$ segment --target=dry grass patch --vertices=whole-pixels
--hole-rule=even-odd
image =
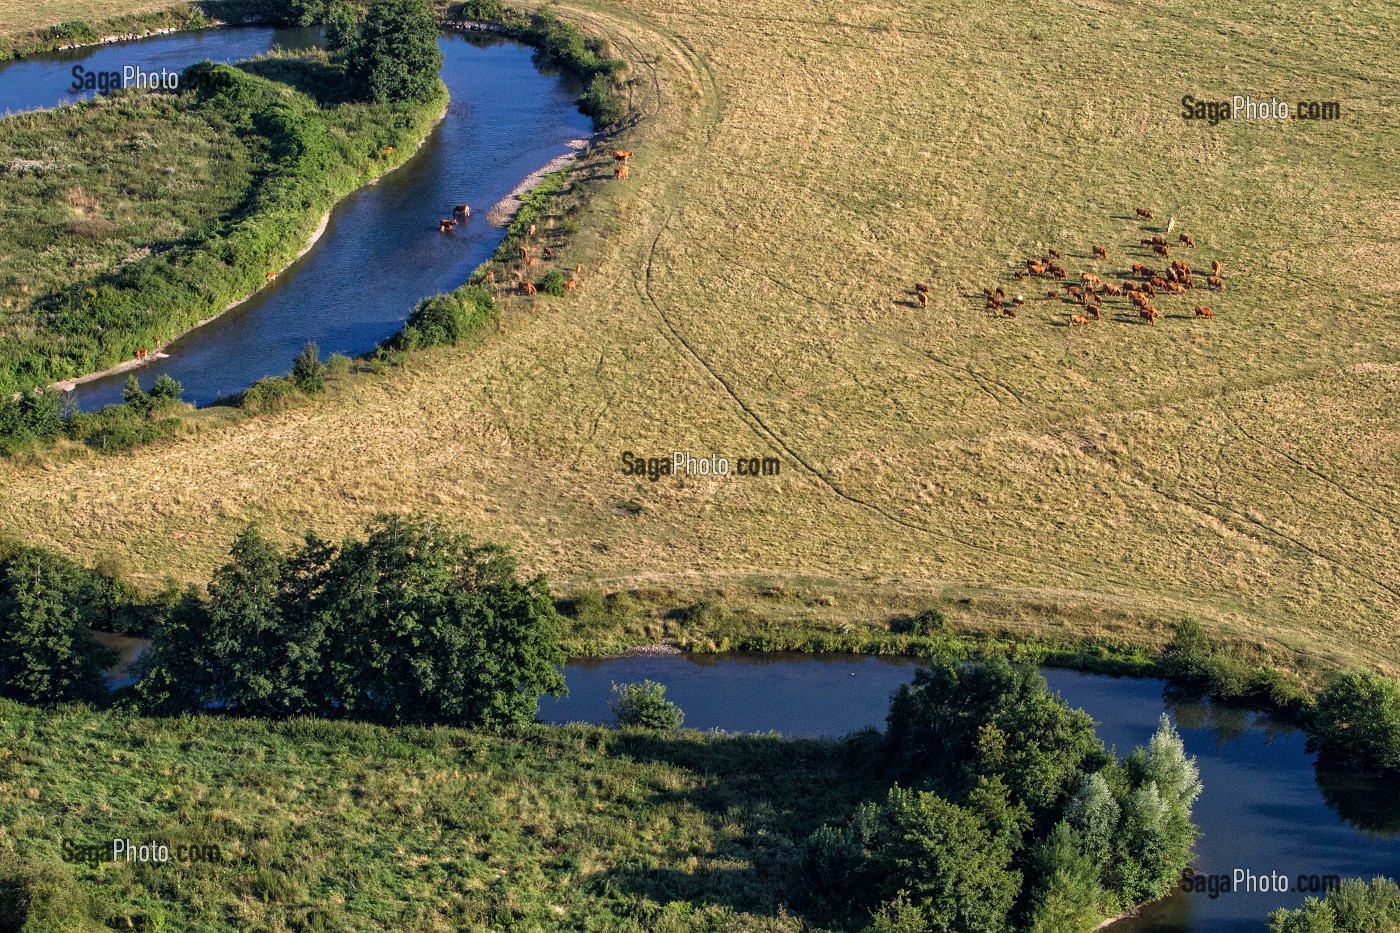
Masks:
[[[1400,12],[1326,1],[1307,35],[1240,0],[1195,5],[951,7],[890,0],[857,6],[772,0],[722,6],[654,0],[575,2],[560,14],[609,39],[633,64],[632,102],[647,118],[622,144],[637,151],[628,181],[600,185],[572,251],[591,271],[564,301],[513,301],[499,336],[471,352],[432,352],[393,376],[357,384],[322,407],[287,412],[128,457],[7,471],[0,481],[3,527],[86,556],[121,550],[145,576],[203,577],[243,521],[256,517],[288,538],[307,527],[340,536],[375,512],[427,508],[517,548],[529,564],[567,583],[593,579],[697,587],[741,573],[991,597],[1026,624],[1052,624],[1012,606],[1122,607],[1145,640],[1187,612],[1230,634],[1376,665],[1400,662],[1400,471],[1394,213],[1375,209],[1378,192],[1396,192],[1400,121],[1384,81],[1400,64],[1392,43]],[[1167,299],[1157,327],[1113,320],[1069,330],[1065,305],[1031,300],[1014,322],[986,317],[974,295],[1009,278],[1023,257],[1056,245],[1070,269],[1115,273],[1137,259],[1136,242],[1170,217],[1199,242],[1192,262],[1225,261],[1228,289],[1205,302]],[[1343,101],[1342,121],[1278,126],[1184,124],[1177,100],[1265,92]],[[619,473],[622,450],[663,457],[674,450],[783,458],[780,478],[638,481]],[[912,282],[931,284],[929,309],[912,306]],[[1187,319],[1192,303],[1210,303],[1215,320]],[[1152,206],[1160,221],[1134,221],[1133,206]],[[1109,246],[1108,262],[1088,257],[1091,242]]]

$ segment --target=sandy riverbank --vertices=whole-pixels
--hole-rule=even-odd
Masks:
[[[504,198],[491,208],[486,217],[488,224],[497,227],[505,227],[509,225],[522,206],[520,199],[522,195],[539,185],[546,175],[560,170],[572,163],[591,141],[591,137],[571,140],[566,144],[572,151],[557,157],[527,176]]]

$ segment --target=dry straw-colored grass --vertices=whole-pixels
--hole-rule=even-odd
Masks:
[[[567,300],[513,303],[501,333],[472,351],[434,353],[387,379],[361,382],[324,404],[217,429],[133,456],[6,469],[0,480],[0,527],[87,557],[120,552],[144,576],[203,577],[243,522],[256,517],[278,532],[348,533],[376,511],[428,509],[511,545],[558,580],[695,586],[744,574],[815,578],[896,592],[988,594],[994,603],[1088,607],[1162,621],[1192,613],[1220,630],[1355,663],[1400,664],[1400,316],[1396,300],[1399,115],[1392,77],[1400,68],[1398,8],[1329,0],[1289,16],[1239,0],[1038,5],[763,1],[715,5],[674,0],[566,1],[560,14],[609,39],[634,65],[633,100],[647,120],[623,142],[636,151],[630,180],[602,185],[568,259],[601,264]],[[1078,270],[1118,271],[1139,258],[1138,204],[1196,237],[1195,263],[1226,262],[1228,290],[1209,296],[1215,320],[1187,317],[1200,298],[1159,300],[1166,319],[1145,327],[1111,305],[1103,323],[1068,329],[1069,306],[1033,298],[1014,321],[987,318],[974,295],[990,285],[1039,296],[1047,286],[1009,278],[1022,257],[1054,244]],[[1193,125],[1179,119],[1179,97],[1239,94],[1342,101],[1344,119],[1331,123]],[[780,479],[638,482],[619,473],[623,449],[664,456],[674,449],[782,457]],[[913,281],[931,284],[929,309],[913,306]],[[1108,263],[1087,258],[1091,242],[1109,246]]]

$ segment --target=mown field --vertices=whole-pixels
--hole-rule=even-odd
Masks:
[[[289,929],[784,931],[810,929],[785,904],[798,846],[805,835],[878,789],[840,745],[767,737],[725,738],[689,732],[673,737],[589,727],[539,727],[505,738],[452,729],[393,729],[301,720],[280,724],[195,718],[161,720],[78,709],[47,714],[0,701],[0,851],[13,851],[15,861],[0,860],[0,885],[21,885],[35,929],[78,931],[133,927],[140,930]],[[223,860],[148,865],[61,862],[62,846],[110,845],[113,838],[189,847],[215,846]],[[0,888],[0,907],[15,892]]]
[[[1400,670],[1400,405],[1400,228],[1395,35],[1400,9],[1327,0],[1304,11],[1225,0],[1193,5],[1056,1],[1034,7],[901,2],[713,4],[568,0],[556,8],[632,62],[632,103],[644,119],[617,143],[637,151],[629,180],[598,185],[564,263],[584,262],[583,286],[560,301],[512,299],[500,335],[469,351],[434,351],[386,377],[356,382],[324,402],[120,457],[2,467],[0,528],[89,559],[117,554],[141,577],[201,579],[249,518],[288,538],[307,528],[341,536],[374,512],[429,508],[507,544],[560,584],[744,595],[749,580],[808,594],[775,612],[859,617],[872,598],[956,606],[961,623],[1040,633],[1107,619],[1133,637],[1160,639],[1164,624],[1190,613],[1216,631],[1342,662]],[[1158,300],[1165,318],[1149,327],[1112,300],[1100,324],[1066,327],[1072,306],[1039,298],[1050,284],[1012,279],[1024,258],[1056,246],[1069,270],[1114,274],[1153,257],[1137,245],[1173,220],[1199,244],[1173,256],[1226,265],[1224,292]],[[673,451],[782,458],[780,477],[641,481],[620,472],[623,451],[663,457]],[[1341,101],[1341,121],[1184,123],[1178,100],[1186,95]],[[996,285],[1030,298],[1014,320],[988,317],[979,294]],[[931,286],[927,311],[912,302],[915,280]],[[1190,316],[1196,303],[1214,308],[1211,321]],[[611,174],[605,154],[585,171]]]

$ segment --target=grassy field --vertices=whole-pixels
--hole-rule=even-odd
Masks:
[[[253,180],[255,151],[227,125],[186,97],[143,95],[97,99],[93,104],[9,117],[0,140],[0,186],[5,194],[0,204],[0,301],[4,337],[19,342],[40,327],[38,303],[55,290],[92,278],[181,242],[213,232],[225,213],[239,204]]]
[[[644,119],[617,143],[637,151],[629,180],[599,184],[563,264],[585,263],[583,286],[561,301],[512,299],[499,336],[470,351],[433,351],[385,377],[348,383],[324,402],[121,457],[3,467],[0,528],[87,558],[119,553],[141,577],[201,579],[249,518],[288,538],[306,528],[341,536],[374,512],[429,508],[512,546],[561,585],[740,593],[751,578],[814,594],[783,612],[828,618],[878,602],[962,605],[966,624],[1037,630],[1109,623],[1126,637],[1159,640],[1165,623],[1191,613],[1216,632],[1342,662],[1400,670],[1400,276],[1400,120],[1394,83],[1400,10],[1326,0],[1304,12],[1223,0],[1193,6],[1060,0],[1034,8],[902,2],[705,4],[568,0],[556,8],[632,62],[632,104]],[[1023,258],[1056,246],[1070,271],[1118,272],[1152,257],[1137,245],[1172,219],[1200,245],[1173,256],[1225,263],[1225,292],[1157,301],[1166,317],[1147,327],[1112,300],[1101,324],[1069,328],[1070,305],[1039,298],[1049,284],[1012,279]],[[1183,95],[1341,101],[1338,122],[1187,124],[1178,102]],[[639,480],[620,471],[623,451],[781,458],[779,477]],[[1014,321],[986,316],[979,293],[996,285],[1031,297]],[[913,304],[912,282],[932,286],[928,310]],[[1189,316],[1197,302],[1215,308],[1213,321]],[[584,172],[612,174],[605,155]]]
[[[128,0],[119,4],[98,0],[42,0],[32,3],[22,3],[17,0],[7,0],[0,4],[0,33],[11,34],[38,30],[72,20],[95,22],[106,20],[118,15],[151,13],[163,11],[175,5],[168,0]]]
[[[161,720],[79,710],[46,714],[4,701],[0,705],[0,853],[12,853],[28,870],[0,859],[0,907],[9,882],[37,875],[39,929],[77,931],[133,927],[140,930],[291,929],[779,931],[815,929],[790,910],[792,868],[798,842],[823,822],[838,819],[881,788],[839,745],[768,737],[726,738],[688,732],[672,738],[587,727],[540,727],[503,739],[452,729],[397,730],[304,720],[275,724],[197,718]],[[175,846],[217,846],[223,861],[149,866],[61,864],[62,844],[110,846],[113,837]],[[84,907],[110,924],[82,923]]]

